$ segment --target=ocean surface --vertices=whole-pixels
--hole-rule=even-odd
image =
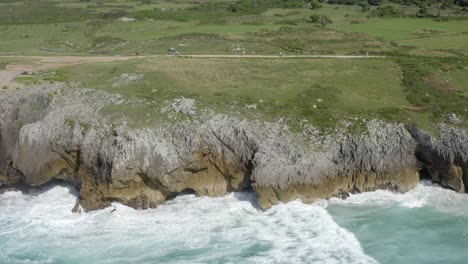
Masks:
[[[196,197],[192,195],[180,196],[157,209],[145,210],[135,210],[116,203],[110,207],[102,210],[79,214],[70,211],[75,202],[77,192],[67,186],[56,186],[30,194],[18,192],[8,192],[0,195],[0,263],[215,263],[393,263],[468,263],[468,196],[443,189],[429,183],[420,183],[415,189],[405,194],[397,194],[387,191],[380,191],[351,195],[347,200],[333,199],[308,205],[297,201],[286,204],[280,204],[264,212],[259,211],[254,193],[236,193],[220,198]]]

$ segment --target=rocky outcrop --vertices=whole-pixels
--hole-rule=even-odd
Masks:
[[[416,155],[421,163],[425,176],[445,187],[452,189],[458,192],[468,192],[468,131],[461,129],[444,125],[440,125],[439,129],[440,135],[436,138],[413,127],[409,128],[411,132],[418,144]]]
[[[39,186],[55,180],[64,180],[73,184],[80,190],[80,204],[87,210],[102,208],[115,201],[137,208],[155,207],[181,193],[194,193],[198,195],[220,196],[233,191],[252,189],[257,193],[260,206],[265,209],[278,202],[287,202],[299,198],[308,203],[316,199],[384,188],[406,192],[418,182],[421,168],[428,171],[435,181],[458,191],[465,191],[467,177],[467,135],[465,131],[447,127],[442,128],[452,132],[437,140],[414,128],[409,129],[401,124],[386,123],[376,120],[368,122],[361,133],[347,133],[345,126],[321,137],[311,125],[301,132],[292,132],[281,122],[263,122],[195,110],[193,100],[180,99],[162,108],[167,116],[194,115],[187,119],[160,122],[150,128],[131,129],[123,122],[117,123],[108,121],[98,114],[101,108],[121,101],[120,96],[82,89],[68,89],[66,94],[50,97],[51,92],[61,90],[60,86],[30,90],[1,97],[0,112],[0,179],[4,186],[18,185]]]

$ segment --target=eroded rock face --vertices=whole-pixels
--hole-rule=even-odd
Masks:
[[[207,114],[175,123],[163,123],[150,129],[131,129],[124,124],[114,125],[98,115],[99,109],[122,99],[118,96],[100,92],[74,89],[59,98],[47,98],[50,91],[61,87],[48,87],[6,97],[1,97],[0,134],[0,179],[6,187],[21,183],[31,186],[38,186],[57,179],[68,181],[79,188],[81,205],[88,210],[103,208],[115,201],[137,208],[155,207],[181,193],[194,193],[198,195],[221,196],[229,192],[251,189],[257,192],[260,206],[265,209],[276,203],[300,199],[308,203],[318,199],[383,188],[398,191],[407,191],[419,181],[419,171],[423,165],[431,174],[434,180],[458,191],[466,191],[467,175],[467,132],[445,127],[452,135],[436,140],[415,129],[409,129],[401,124],[390,124],[379,121],[368,122],[365,131],[352,135],[340,129],[323,138],[313,134],[300,134],[289,131],[280,121],[273,123],[247,120],[225,115]],[[72,121],[80,119],[87,124]]]
[[[440,125],[440,136],[435,138],[413,127],[410,130],[418,144],[416,154],[421,163],[428,175],[433,181],[438,183],[445,187],[452,189],[458,192],[468,192],[468,131],[452,127]]]

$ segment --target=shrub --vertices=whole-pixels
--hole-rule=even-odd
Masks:
[[[358,5],[361,7],[361,11],[364,12],[368,11],[370,10],[370,6],[369,3],[365,2],[362,2]]]
[[[381,4],[381,0],[368,0],[366,1],[370,4],[368,5],[372,5],[377,6]]]
[[[309,17],[309,22],[313,23],[317,23],[320,24],[321,27],[325,27],[327,24],[331,24],[332,22],[332,20],[328,17],[326,15],[322,15],[314,14]]]
[[[252,13],[256,13],[261,12],[269,8],[301,8],[305,2],[302,0],[238,0],[237,2],[228,6],[228,10],[232,12]]]
[[[419,8],[418,12],[417,12],[416,16],[421,18],[422,17],[429,17],[430,15],[428,6],[424,4],[422,4]]]
[[[316,14],[314,14],[309,17],[309,21],[312,23],[317,23],[320,17],[320,15]]]
[[[311,1],[310,6],[311,4],[311,9],[317,9],[322,8],[322,6],[318,1],[314,0],[315,1]]]
[[[403,17],[405,16],[404,11],[400,8],[396,8],[392,6],[383,6],[385,7],[380,7],[373,11],[372,12],[371,16],[388,17]]]

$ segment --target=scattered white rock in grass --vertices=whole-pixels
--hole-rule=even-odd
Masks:
[[[183,47],[190,46],[190,44],[179,44],[176,46]]]
[[[345,127],[349,127],[353,125],[353,123],[348,121],[343,120],[341,123],[342,126]]]
[[[121,22],[132,22],[136,20],[135,18],[122,17],[117,19],[117,20]]]
[[[314,110],[316,107],[317,109],[317,105],[313,105]]]
[[[259,102],[259,103],[263,103],[264,101],[262,98]]]
[[[247,105],[245,106],[247,110],[248,109],[257,109],[257,104],[250,104],[252,105]]]
[[[172,103],[166,106],[165,106],[161,109],[161,113],[164,113],[172,110],[173,111],[186,114],[191,116],[195,115],[196,111],[196,103],[194,99],[182,97],[180,98],[174,99]]]
[[[137,81],[143,78],[145,76],[142,74],[131,74],[125,73],[120,76],[115,78],[114,79],[114,83],[113,81],[112,87],[117,87],[121,86],[126,85],[132,82]]]
[[[322,99],[317,99],[318,102],[322,102],[324,100]]]
[[[446,114],[445,118],[447,121],[453,124],[459,124],[461,121],[459,117],[455,114],[453,113],[451,113],[447,115]]]

